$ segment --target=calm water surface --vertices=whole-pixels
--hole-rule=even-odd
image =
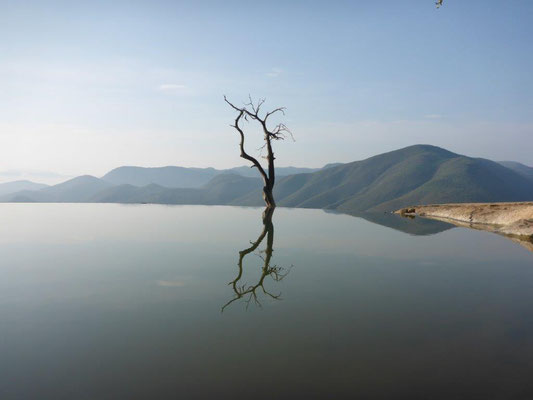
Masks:
[[[517,244],[496,235],[423,220],[411,221],[384,215],[362,218],[313,210],[276,209],[271,226],[263,226],[260,209],[229,207],[79,204],[1,204],[0,237],[0,399],[202,399],[207,398],[305,399],[533,399],[533,254]]]

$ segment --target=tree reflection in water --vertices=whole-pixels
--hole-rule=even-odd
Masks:
[[[240,299],[244,299],[247,309],[252,302],[261,307],[259,299],[258,292],[263,294],[273,299],[280,300],[281,293],[274,294],[267,290],[264,285],[267,277],[270,277],[273,281],[278,282],[282,280],[290,272],[290,268],[286,268],[275,265],[270,266],[273,252],[274,232],[274,226],[272,220],[273,214],[275,209],[271,207],[264,210],[262,217],[263,229],[256,241],[251,241],[251,246],[243,250],[239,251],[238,268],[238,273],[235,279],[227,284],[232,286],[235,296],[222,307],[222,311],[232,303]],[[255,251],[263,241],[266,236],[266,247],[264,251],[260,251],[258,255],[262,261],[261,275],[258,281],[255,285],[240,282],[243,275],[243,266],[244,258],[249,254]]]

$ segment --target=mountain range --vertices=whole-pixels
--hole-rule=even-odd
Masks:
[[[169,188],[199,188],[203,186],[216,176],[224,174],[234,174],[246,177],[257,177],[257,170],[244,166],[223,170],[219,170],[212,168],[189,168],[174,166],[148,168],[132,166],[124,166],[112,170],[102,177],[103,180],[115,184],[127,184],[141,187],[147,185],[154,184]],[[320,170],[320,168],[311,168],[281,167],[276,169],[277,176],[285,176],[293,174],[306,173],[310,173]],[[337,164],[329,164],[323,168],[329,167]]]
[[[6,195],[17,192],[27,190],[31,191],[34,190],[39,190],[44,188],[49,185],[34,182],[26,180],[18,180],[14,181],[0,184],[0,196]]]
[[[319,169],[277,168],[277,180],[274,193],[278,205],[289,207],[322,208],[351,213],[370,211],[391,211],[408,205],[457,202],[533,201],[533,168],[514,162],[495,162],[487,159],[466,157],[432,145],[414,145],[359,161],[343,164],[331,164]],[[97,202],[130,203],[191,204],[259,206],[263,205],[261,194],[262,183],[255,169],[240,167],[226,170],[174,167],[149,168],[133,167],[120,167],[109,172],[101,178],[81,176],[57,185],[33,189],[29,188],[13,193],[2,195],[0,184],[0,201],[9,202]]]

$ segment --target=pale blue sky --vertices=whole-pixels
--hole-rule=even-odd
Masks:
[[[14,169],[55,171],[69,176],[84,173],[99,175],[118,165],[170,165],[227,167],[245,164],[238,158],[237,136],[228,125],[235,114],[223,103],[223,93],[238,104],[250,95],[267,98],[267,106],[287,106],[286,124],[293,130],[296,142],[275,143],[279,165],[318,166],[335,161],[348,162],[416,143],[432,143],[463,154],[497,159],[511,159],[533,165],[533,22],[532,1],[449,0],[437,11],[432,0],[372,1],[269,1],[265,2],[209,1],[0,1],[0,171]],[[260,147],[257,139],[250,149]]]

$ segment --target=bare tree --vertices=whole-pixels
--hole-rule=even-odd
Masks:
[[[270,117],[278,112],[284,114],[285,107],[280,107],[265,113],[262,117],[260,114],[261,108],[266,99],[260,99],[255,105],[250,96],[249,102],[239,108],[233,104],[224,96],[225,102],[238,112],[238,114],[232,127],[236,129],[240,136],[240,157],[250,161],[259,172],[264,182],[263,191],[263,198],[266,204],[267,208],[274,208],[276,205],[273,195],[273,190],[275,182],[275,172],[274,161],[275,159],[272,147],[272,141],[283,140],[288,135],[292,136],[290,131],[283,122],[278,124],[271,130],[267,124],[269,116]],[[267,153],[266,158],[268,165],[267,172],[262,166],[257,159],[246,152],[244,144],[245,140],[245,135],[241,125],[243,119],[247,121],[251,120],[259,123],[263,131],[265,143],[262,148],[266,148]]]

